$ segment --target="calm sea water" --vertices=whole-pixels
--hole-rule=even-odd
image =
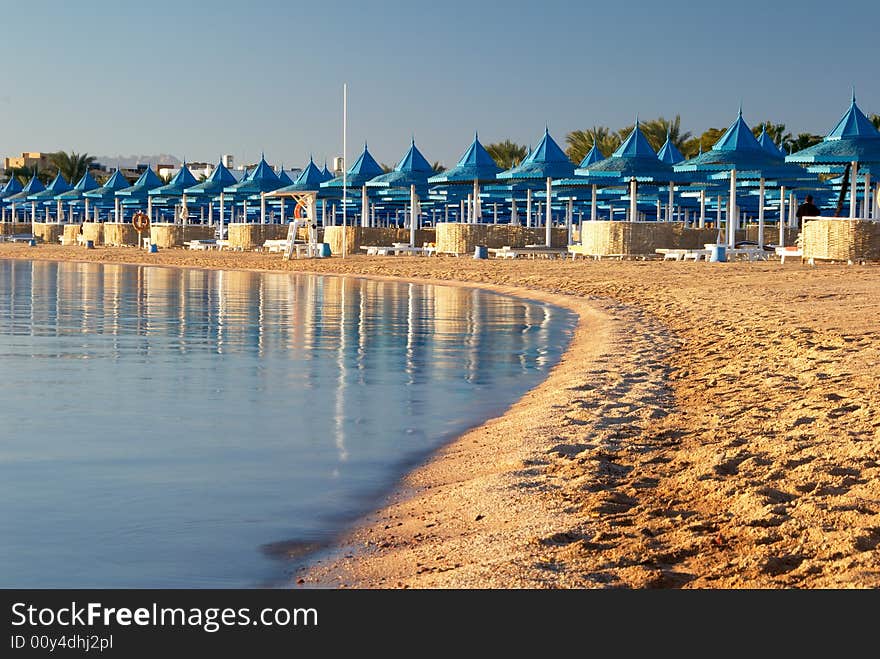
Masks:
[[[198,271],[116,265],[0,261],[0,587],[245,587],[282,582],[291,567],[290,555],[306,553],[328,542],[354,518],[373,508],[409,465],[465,429],[504,409],[545,376],[568,342],[576,320],[569,311],[469,289],[317,276]]]

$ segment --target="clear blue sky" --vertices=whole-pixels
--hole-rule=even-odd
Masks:
[[[141,1],[4,2],[0,47],[5,56],[0,77],[0,154],[11,155],[24,150],[74,150],[100,154],[169,153],[192,160],[214,160],[222,153],[234,153],[238,163],[256,159],[263,149],[270,161],[300,167],[312,151],[320,161],[341,151],[341,87],[349,83],[349,154],[354,156],[366,138],[377,160],[395,164],[413,135],[427,158],[453,165],[477,128],[484,143],[506,138],[534,144],[546,124],[561,144],[567,131],[603,123],[616,129],[640,117],[681,115],[685,129],[698,133],[709,127],[727,127],[742,100],[746,121],[784,121],[792,132],[827,133],[845,109],[854,83],[862,109],[880,113],[877,34],[880,29],[880,1],[856,0],[845,3],[796,0],[695,3],[691,1],[574,3],[542,0],[411,2],[293,2],[277,0]]]

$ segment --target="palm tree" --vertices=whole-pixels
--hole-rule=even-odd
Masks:
[[[509,169],[521,163],[527,153],[527,146],[517,144],[508,139],[502,142],[490,144],[485,147],[487,151],[499,167],[503,169]]]
[[[95,159],[86,153],[80,154],[73,152],[68,153],[60,151],[49,156],[51,162],[65,178],[70,183],[75,183],[84,176]]]
[[[792,152],[796,152],[817,144],[823,140],[821,136],[809,133],[799,133],[796,138],[790,140],[789,146]]]
[[[710,150],[726,131],[725,129],[715,128],[710,128],[703,133],[698,137],[694,137],[686,141],[680,150],[686,158],[692,158],[698,155],[701,150],[704,152]]]
[[[870,116],[870,120],[876,129],[880,130],[880,114],[871,114]]]
[[[608,156],[619,146],[622,141],[617,133],[613,133],[606,126],[594,126],[587,131],[577,130],[570,132],[566,137],[566,141],[569,145],[565,152],[574,163],[580,163],[593,146],[595,144],[603,156]]]
[[[674,146],[681,150],[692,135],[689,131],[682,132],[681,127],[681,117],[677,114],[674,119],[667,119],[661,116],[655,119],[646,122],[640,123],[640,127],[647,140],[655,151],[660,149],[666,141],[667,136]]]
[[[439,161],[435,161],[432,165],[432,169],[435,173],[439,173],[445,171],[446,167]]]
[[[380,166],[384,173],[388,173],[394,170],[394,167],[389,165],[385,163],[380,163]]]

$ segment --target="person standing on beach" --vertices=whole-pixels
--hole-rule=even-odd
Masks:
[[[807,195],[804,203],[799,206],[796,212],[796,216],[800,227],[803,227],[803,217],[815,217],[821,215],[818,207],[813,204],[813,198],[811,195]]]

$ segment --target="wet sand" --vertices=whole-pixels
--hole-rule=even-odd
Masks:
[[[565,305],[581,314],[581,322],[566,356],[545,381],[502,415],[460,437],[406,477],[383,508],[365,519],[341,542],[337,553],[299,575],[304,585],[369,587],[880,587],[880,333],[880,268],[827,265],[811,268],[794,263],[734,263],[479,261],[467,258],[358,257],[286,262],[274,254],[162,251],[154,255],[126,248],[87,250],[75,247],[0,245],[0,258],[46,258],[233,269],[308,271],[469,283]]]

